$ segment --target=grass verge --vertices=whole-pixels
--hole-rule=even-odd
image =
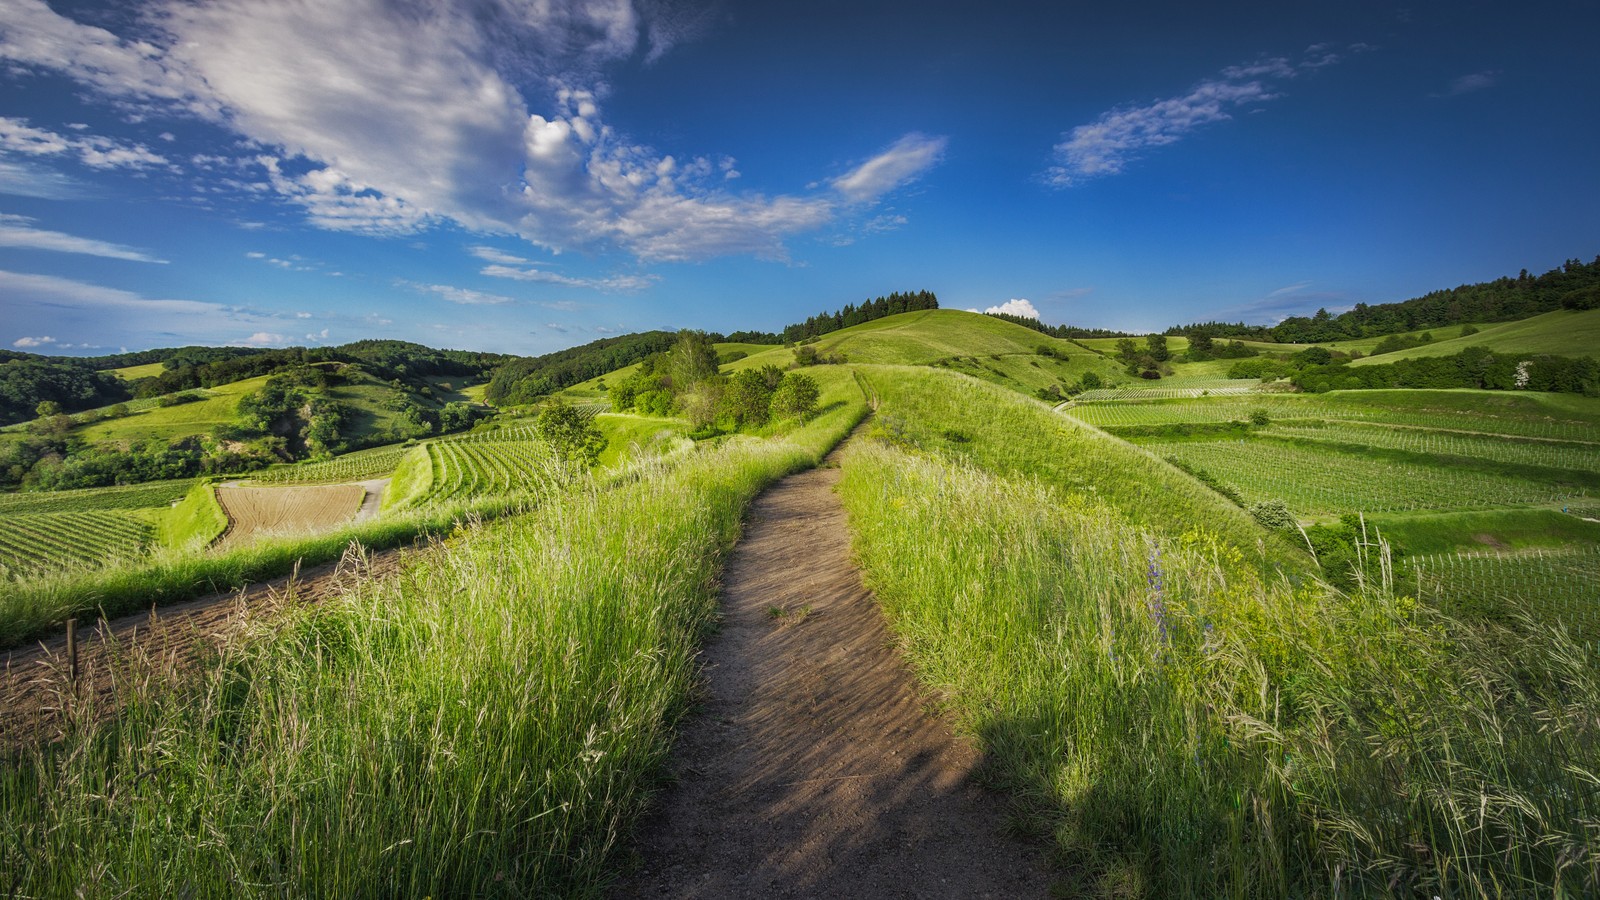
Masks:
[[[1014,419],[976,409],[951,418],[908,413],[894,385],[878,378],[885,402],[878,416],[968,431],[956,446],[858,445],[844,458],[841,490],[856,536],[857,555],[917,675],[987,750],[990,774],[1016,796],[1028,827],[1053,843],[1071,884],[1087,896],[1588,896],[1600,889],[1600,854],[1592,834],[1600,817],[1600,662],[1561,629],[1526,620],[1510,626],[1466,623],[1380,589],[1349,597],[1308,578],[1296,585],[1262,571],[1201,506],[1186,495],[1060,489],[972,446],[1015,444]],[[1128,471],[1114,442],[1072,444],[1077,470]]]
[[[810,465],[847,433],[865,410],[859,399],[835,408],[785,439],[732,438],[713,449],[644,461],[602,483],[591,480],[531,511],[472,531],[415,559],[395,578],[372,580],[345,597],[296,611],[226,648],[210,668],[168,690],[130,679],[121,714],[112,725],[93,725],[90,711],[62,747],[35,751],[0,771],[0,871],[15,873],[10,889],[23,895],[306,896],[592,896],[608,878],[611,853],[642,805],[694,680],[696,646],[715,613],[716,576],[749,501],[773,479]]]

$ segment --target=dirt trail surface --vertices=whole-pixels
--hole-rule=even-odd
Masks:
[[[109,621],[83,625],[79,632],[80,677],[75,702],[90,704],[99,716],[111,715],[117,709],[116,684],[131,679],[158,679],[185,670],[233,633],[287,605],[318,602],[340,593],[362,579],[384,575],[398,569],[402,551],[397,548],[360,557],[349,552],[344,559],[301,570],[290,588],[291,575],[251,586]],[[69,687],[65,632],[45,641],[0,652],[0,755],[26,744],[59,739],[64,722],[63,708],[74,699]]]
[[[640,828],[637,865],[612,891],[612,897],[1045,897],[1050,885],[1040,854],[1006,834],[1001,800],[971,782],[980,754],[927,710],[908,671],[894,649],[878,608],[851,560],[845,514],[833,490],[839,470],[825,467],[789,477],[759,497],[725,572],[722,627],[705,649],[708,699],[687,723],[670,765],[676,781]]]
[[[356,482],[366,493],[354,520],[356,523],[367,521],[377,517],[381,511],[381,503],[383,495],[391,479],[386,477],[359,482]]]
[[[265,535],[322,531],[352,520],[362,506],[368,492],[362,484],[338,484],[332,485],[289,487],[256,487],[218,486],[217,498],[229,520],[229,526],[215,546],[224,551],[245,544]]]

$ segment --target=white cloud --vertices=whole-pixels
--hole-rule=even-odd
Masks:
[[[498,305],[514,303],[514,299],[506,296],[440,284],[424,284],[405,281],[400,281],[401,284],[423,293],[432,294],[452,303],[467,305]]]
[[[139,169],[169,165],[166,159],[140,144],[124,142],[101,136],[68,136],[32,126],[24,119],[0,116],[0,153],[28,156],[55,156],[67,154],[75,155],[84,165],[98,169],[124,168]]]
[[[82,185],[70,177],[32,163],[5,159],[4,154],[0,152],[0,194],[46,199],[64,200],[77,198],[83,194]]]
[[[0,292],[10,299],[23,298],[49,306],[96,310],[134,310],[153,313],[196,314],[204,315],[218,312],[224,309],[221,305],[196,301],[148,299],[129,291],[74,281],[53,276],[19,273],[0,270]]]
[[[290,340],[286,335],[262,331],[258,331],[235,343],[256,347],[265,346],[283,346],[288,344]]]
[[[165,264],[166,260],[159,259],[137,249],[93,239],[79,237],[59,232],[36,229],[32,227],[32,218],[0,213],[0,247],[37,249],[97,256],[114,259]]]
[[[883,152],[832,182],[832,186],[849,201],[858,203],[871,201],[917,177],[940,162],[947,144],[947,138],[913,133],[901,138]]]
[[[1011,299],[997,306],[989,307],[983,311],[988,314],[1005,314],[1036,319],[1041,319],[1038,311],[1028,299]]]
[[[481,260],[488,262],[511,266],[532,265],[532,261],[491,247],[479,245],[468,248],[469,253]]]
[[[49,336],[31,337],[25,336],[13,341],[12,347],[27,349],[30,348],[35,348],[56,343],[56,339]]]
[[[833,183],[836,191],[802,196],[729,192],[737,172],[731,159],[665,155],[627,140],[604,123],[598,106],[607,66],[641,53],[653,59],[704,27],[710,12],[688,12],[657,0],[468,0],[423,4],[354,0],[332,3],[262,3],[257,0],[151,0],[137,40],[60,16],[41,0],[13,0],[0,6],[0,57],[24,68],[58,71],[118,104],[156,113],[190,114],[234,131],[258,149],[270,189],[305,210],[309,222],[324,229],[384,235],[411,233],[445,220],[484,234],[515,234],[548,250],[614,246],[647,260],[688,260],[733,253],[783,258],[786,237],[823,226],[838,214],[840,201],[867,202],[915,177],[937,161],[945,140],[912,134]],[[79,154],[90,165],[149,166],[161,158],[146,148],[93,146]],[[53,137],[42,135],[31,145],[53,149]]]
[[[1286,58],[1266,58],[1247,65],[1228,67],[1215,77],[1201,82],[1185,94],[1141,106],[1122,107],[1108,111],[1093,122],[1075,127],[1052,149],[1056,163],[1045,172],[1045,182],[1060,188],[1080,185],[1095,178],[1123,173],[1129,164],[1141,158],[1145,150],[1172,144],[1205,125],[1230,119],[1236,109],[1281,98],[1275,85],[1298,76],[1300,72],[1332,65],[1342,57],[1324,45],[1312,45],[1298,64]]]
[[[480,274],[488,276],[520,281],[545,283],[610,292],[631,292],[645,289],[659,280],[655,275],[618,275],[597,279],[579,278],[535,268],[517,268],[496,264],[487,266],[480,270]]]

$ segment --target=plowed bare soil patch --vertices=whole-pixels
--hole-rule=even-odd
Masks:
[[[325,530],[352,521],[367,495],[367,489],[358,483],[337,485],[258,488],[225,486],[217,488],[218,499],[231,524],[215,546],[224,550],[243,545],[263,536]]]
[[[833,491],[839,471],[821,468],[786,478],[755,502],[747,528],[725,571],[722,627],[705,649],[706,700],[688,722],[670,765],[675,781],[641,829],[633,870],[612,890],[613,897],[1045,897],[1051,882],[1038,852],[1006,832],[1002,801],[972,782],[981,754],[928,710],[851,558],[844,511]]]

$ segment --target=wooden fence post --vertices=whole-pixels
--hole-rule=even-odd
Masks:
[[[75,688],[79,675],[79,664],[77,630],[77,621],[75,617],[67,619],[67,650],[69,666],[70,682]]]

